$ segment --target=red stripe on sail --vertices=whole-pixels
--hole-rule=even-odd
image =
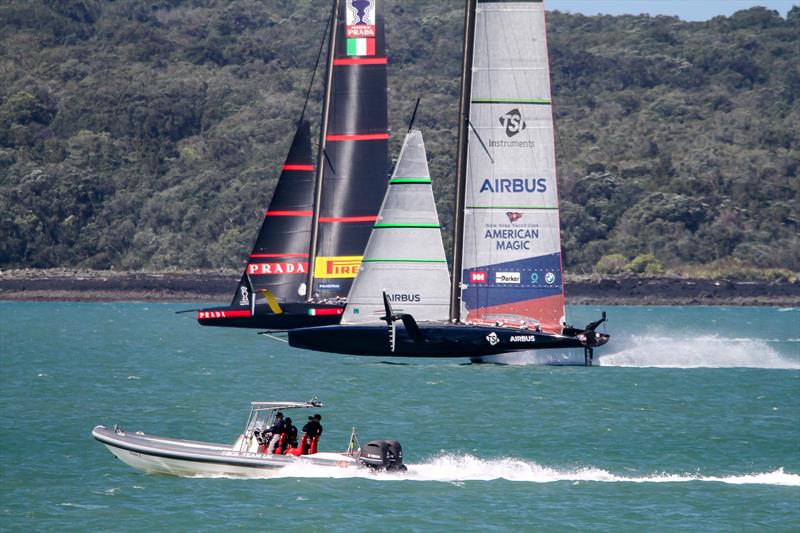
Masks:
[[[372,58],[358,58],[334,59],[334,66],[347,65],[383,65],[387,64],[387,57],[374,57]],[[373,41],[372,55],[374,53],[374,39]]]
[[[312,216],[314,211],[289,210],[277,210],[273,211],[267,211],[264,216]]]
[[[283,165],[282,170],[287,171],[313,171],[313,165],[307,164],[287,164],[289,163]]]
[[[296,258],[308,257],[308,254],[300,253],[287,253],[283,254],[250,254],[249,258],[271,258],[292,257],[298,257]]]
[[[355,141],[378,140],[385,140],[389,138],[389,133],[378,133],[376,134],[352,134],[328,135],[326,139],[329,141]]]
[[[356,216],[352,217],[320,217],[318,222],[375,222],[378,217],[376,216]]]

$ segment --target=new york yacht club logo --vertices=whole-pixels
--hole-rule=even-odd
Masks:
[[[508,217],[510,223],[512,223],[512,224],[521,218],[522,218],[523,214],[518,212],[506,212],[506,216]]]

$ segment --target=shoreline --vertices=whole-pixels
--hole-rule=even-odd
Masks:
[[[96,271],[68,269],[26,269],[0,271],[0,300],[19,301],[137,301],[164,302],[204,302],[224,305],[230,301],[241,274],[229,271],[168,273]],[[565,296],[568,304],[583,305],[707,305],[800,307],[800,283],[669,278],[647,278],[589,279],[565,276]]]

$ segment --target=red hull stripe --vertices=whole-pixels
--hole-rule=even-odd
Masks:
[[[298,253],[289,253],[287,254],[250,254],[249,258],[281,258],[285,257],[289,258],[293,257],[300,258],[308,257],[308,254]]]
[[[318,222],[375,222],[378,217],[376,216],[357,216],[353,217],[320,217]]]
[[[314,215],[312,211],[290,210],[278,210],[274,211],[267,211],[264,216],[310,216]]]
[[[309,310],[309,315],[313,316],[340,315],[343,314],[343,308],[313,308]]]
[[[328,141],[356,141],[379,140],[385,140],[389,138],[389,133],[378,133],[376,134],[352,134],[330,135],[326,136]]]
[[[282,170],[287,171],[313,171],[313,165],[301,164],[287,164],[289,163],[283,165]]]
[[[373,58],[354,58],[338,59],[334,59],[334,66],[351,65],[384,65],[388,62],[386,57],[377,57]]]

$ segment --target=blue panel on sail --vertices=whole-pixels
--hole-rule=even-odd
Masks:
[[[468,309],[472,310],[487,307],[512,303],[523,300],[559,295],[562,293],[561,257],[559,252],[547,255],[503,263],[475,267],[463,270],[463,283],[468,286],[463,290],[462,298]],[[521,288],[530,289],[520,292]]]

